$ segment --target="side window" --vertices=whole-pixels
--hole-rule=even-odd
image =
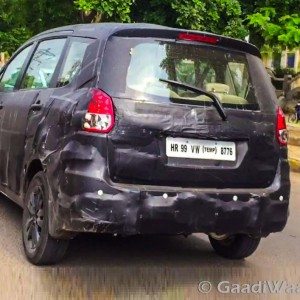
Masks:
[[[67,52],[60,75],[58,80],[57,87],[61,87],[66,85],[69,84],[78,73],[80,71],[86,50],[89,44],[90,44],[95,40],[89,39],[78,39],[74,38],[70,43]]]
[[[54,73],[62,52],[66,41],[66,39],[54,39],[41,42],[35,52],[27,70],[20,88],[25,89],[36,89],[45,88],[49,87]]]
[[[1,77],[0,86],[0,91],[3,92],[10,91],[14,90],[16,84],[20,73],[25,62],[25,61],[29,54],[32,48],[32,45],[31,45],[22,50],[9,64]]]

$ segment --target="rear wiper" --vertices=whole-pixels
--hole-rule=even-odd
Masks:
[[[215,107],[223,121],[226,121],[227,117],[223,107],[218,97],[214,94],[210,92],[208,92],[202,89],[186,84],[176,81],[164,79],[158,79],[162,82],[164,82],[174,86],[180,87],[180,88],[194,92],[200,95],[204,95],[208,97],[212,100]]]

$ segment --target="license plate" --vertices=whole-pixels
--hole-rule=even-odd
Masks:
[[[169,157],[187,158],[196,159],[214,160],[225,161],[236,161],[236,144],[233,142],[218,141],[204,140],[191,139],[181,138],[175,138],[168,137],[166,140],[166,155]]]

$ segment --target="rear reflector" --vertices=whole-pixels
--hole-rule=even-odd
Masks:
[[[114,112],[113,102],[111,97],[101,90],[93,89],[92,92],[92,97],[88,106],[88,109],[83,122],[83,127],[84,131],[100,133],[109,133],[113,128],[115,123]]]
[[[276,131],[276,135],[278,142],[281,146],[287,146],[288,138],[288,133],[286,125],[285,117],[281,107],[278,107],[277,110],[277,118]]]
[[[185,33],[181,33],[178,35],[178,39],[181,40],[193,41],[207,43],[212,44],[216,44],[220,41],[219,40],[217,37],[204,35],[199,34]]]

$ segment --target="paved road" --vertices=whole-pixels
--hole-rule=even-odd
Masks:
[[[132,237],[128,239],[101,237],[90,235],[81,236],[72,241],[68,257],[59,267],[32,267],[23,256],[20,233],[21,219],[21,210],[2,196],[0,200],[0,227],[2,231],[0,238],[0,299],[59,299],[63,298],[82,299],[104,299],[127,298],[130,293],[132,299],[196,299],[204,296],[197,291],[198,283],[203,280],[211,281],[213,286],[210,296],[218,297],[216,288],[218,283],[225,280],[235,283],[255,283],[260,280],[286,280],[290,285],[300,281],[300,174],[292,174],[292,187],[291,214],[288,225],[282,233],[274,234],[263,240],[257,252],[251,257],[244,261],[227,261],[216,256],[212,250],[205,236],[200,234],[194,235],[188,238],[180,237]]]

